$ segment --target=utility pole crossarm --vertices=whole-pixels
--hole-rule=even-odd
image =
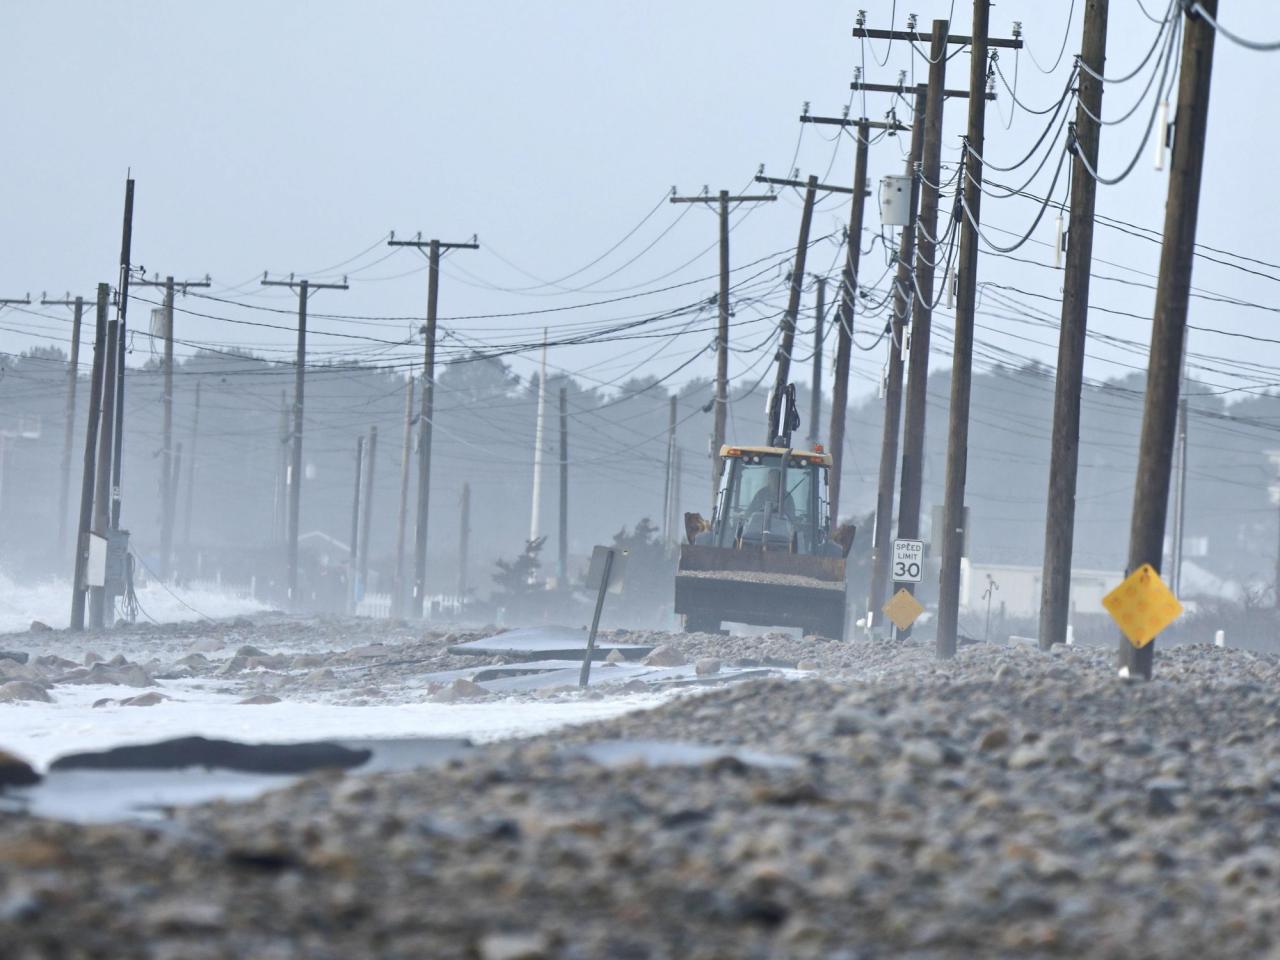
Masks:
[[[818,116],[803,114],[799,118],[801,123],[809,123],[844,126],[865,126],[872,129],[881,129],[894,132],[909,132],[912,128],[895,121],[876,121],[865,118],[833,117]]]
[[[857,91],[900,94],[904,96],[916,93],[916,89],[902,84],[890,84],[868,83],[853,81],[850,85],[850,90]],[[968,99],[970,95],[969,91],[956,89],[944,89],[943,97],[949,99]],[[990,101],[994,101],[997,97],[994,91],[985,92],[985,98]]]
[[[773,193],[764,195],[746,195],[728,196],[724,198],[727,203],[756,202],[772,202],[778,199]],[[709,196],[693,196],[685,197],[673,196],[669,199],[671,203],[706,203],[710,204],[719,203],[721,198],[715,195]]]
[[[763,175],[756,175],[755,181],[775,185],[794,187],[801,189],[809,187],[809,182],[793,179],[768,177]],[[820,183],[814,183],[814,189],[835,193],[853,195],[855,192],[854,188]]]
[[[181,288],[184,293],[190,288],[206,288],[211,287],[211,278],[207,277],[203,280],[195,281],[173,281],[172,284],[176,289]],[[156,277],[150,280],[145,279],[134,279],[133,284],[141,286],[165,287],[169,281]]]
[[[28,293],[24,298],[0,298],[0,306],[17,305],[30,305],[32,302]]]
[[[479,249],[479,242],[448,242],[416,239],[408,241],[390,239],[387,246],[413,247],[419,249],[428,249],[434,243],[438,249]]]
[[[266,286],[281,286],[293,289],[297,287],[299,283],[305,284],[309,291],[314,291],[320,289],[327,289],[348,290],[349,286],[345,281],[339,284],[327,283],[306,280],[298,281],[291,278],[287,280],[271,280],[264,276],[259,285]]]
[[[852,34],[855,38],[883,40],[901,40],[915,43],[928,44],[933,39],[931,34],[914,31],[901,31],[854,27]],[[989,47],[1020,49],[1024,46],[1021,38],[991,39],[987,41]],[[948,34],[945,39],[946,43],[956,45],[972,45],[972,37],[964,35]]]

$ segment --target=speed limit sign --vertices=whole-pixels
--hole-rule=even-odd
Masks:
[[[923,540],[897,539],[894,543],[891,573],[893,581],[902,582],[919,583],[923,581],[923,564],[924,544]]]

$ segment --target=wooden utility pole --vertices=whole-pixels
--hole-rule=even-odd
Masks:
[[[934,20],[929,36],[915,31],[879,30],[856,26],[852,34],[859,38],[904,40],[918,45],[928,41],[930,66],[925,99],[922,157],[916,176],[922,179],[918,214],[914,277],[909,274],[907,282],[914,289],[910,339],[898,527],[898,538],[918,539],[922,496],[928,372],[939,200],[941,137],[944,99],[950,97],[994,98],[983,89],[978,94],[945,88],[945,71],[948,45],[971,45],[974,37],[948,34],[948,20]],[[852,88],[902,94],[902,86],[853,83]],[[1021,47],[1021,40],[988,40],[988,47]],[[887,537],[877,559],[887,570],[889,545]],[[906,582],[902,585],[914,593],[914,585]],[[879,603],[872,609],[872,615],[879,614]]]
[[[371,426],[368,434],[364,486],[364,500],[359,547],[359,566],[357,584],[358,598],[364,596],[368,588],[368,574],[371,543],[371,528],[374,499],[377,441],[378,435],[377,426]]]
[[[813,213],[818,185],[818,178],[811,174],[805,184],[804,200],[794,265],[791,271],[788,304],[781,321],[781,334],[777,357],[775,384],[770,398],[767,435],[765,441],[766,445],[775,445],[782,435],[781,426],[783,399],[790,375],[790,366],[807,254]]]
[[[286,392],[281,390],[277,470],[273,537],[277,544],[284,544],[287,539],[287,522],[289,491],[292,485],[290,475],[290,440],[289,413]]]
[[[86,593],[86,577],[96,475],[96,448],[98,441],[103,386],[104,370],[107,364],[107,348],[106,337],[109,290],[107,284],[99,284],[97,290],[95,331],[88,414],[86,425],[80,509],[77,530],[77,545],[74,564],[70,628],[76,631],[84,630]]]
[[[915,293],[909,334],[910,342],[906,389],[898,520],[898,538],[919,539],[924,460],[928,373],[939,198],[941,141],[947,44],[947,20],[935,20],[931,37],[929,79],[926,101],[922,167],[919,175],[922,179],[914,278]],[[903,584],[912,593],[915,589],[914,584]],[[909,635],[909,629],[899,632],[902,637]]]
[[[1085,0],[1081,58],[1084,68],[1077,72],[1077,112],[1072,130],[1074,139],[1071,197],[1061,311],[1060,336],[1056,372],[1047,502],[1052,507],[1047,511],[1038,643],[1043,651],[1066,640],[1070,603],[1070,590],[1079,448],[1079,429],[1097,183],[1088,169],[1097,169],[1101,126],[1091,118],[1101,116],[1103,84],[1097,77],[1104,74],[1109,0]]]
[[[838,524],[849,377],[851,359],[853,318],[855,309],[865,207],[869,141],[871,129],[885,130],[892,136],[907,129],[895,120],[885,121],[871,121],[864,117],[857,119],[812,116],[806,112],[800,116],[801,122],[856,127],[856,144],[849,226],[839,312],[839,328],[836,352],[829,440],[829,452],[832,458],[828,493],[832,525]]]
[[[1157,289],[1131,526],[1128,568],[1130,572],[1147,563],[1159,570],[1162,558],[1185,333],[1206,136],[1215,29],[1204,17],[1190,14],[1186,16],[1162,251]],[[1130,678],[1151,678],[1155,640],[1138,649],[1122,636],[1119,642],[1119,663]],[[1217,0],[1199,0],[1209,17],[1217,18]]]
[[[674,457],[676,445],[677,411],[678,397],[674,394],[669,397],[669,417],[664,490],[663,517],[664,537],[668,543],[678,544],[680,540],[679,525],[671,507],[673,488]],[[715,457],[719,459],[719,448],[715,452]],[[715,506],[713,495],[713,511]]]
[[[116,382],[118,370],[118,320],[112,319],[107,325],[101,407],[102,411],[97,450],[92,533],[106,539],[110,529],[112,494],[111,486],[112,468],[112,454],[115,437],[115,408],[118,397]],[[93,586],[90,590],[90,625],[92,629],[102,629],[106,623],[107,600],[104,586]]]
[[[902,411],[904,339],[907,322],[914,296],[911,279],[916,237],[916,220],[920,190],[920,180],[916,173],[922,157],[925,108],[927,87],[920,85],[914,88],[914,114],[907,169],[912,178],[910,198],[910,222],[902,228],[897,259],[898,267],[894,285],[894,308],[888,331],[889,335],[877,501],[873,535],[872,564],[868,600],[868,627],[875,623],[887,598],[890,570],[893,515]]]
[[[171,516],[176,516],[176,504],[180,479],[182,474],[182,459],[183,445],[181,441],[176,441],[174,449],[173,458],[172,477],[168,485],[169,495],[169,501],[166,507]]]
[[[194,483],[197,466],[197,448],[199,433],[199,416],[200,412],[202,380],[196,379],[195,394],[191,435],[191,445],[188,469],[184,516],[183,542],[185,549],[190,550],[191,544],[191,521],[193,509],[194,493]]]
[[[977,283],[981,191],[983,171],[981,157],[985,149],[985,98],[988,76],[989,23],[991,0],[974,0],[972,33],[968,130],[961,162],[960,185],[962,208],[955,328],[942,532],[933,531],[934,543],[941,541],[938,618],[935,642],[938,658],[954,657],[957,644],[960,567],[967,536],[964,527],[964,497],[967,473],[968,438]]]
[[[395,240],[393,233],[388,246],[413,247],[428,258],[428,290],[426,323],[421,331],[424,335],[424,358],[423,381],[419,419],[419,462],[417,520],[415,532],[415,576],[409,612],[415,619],[423,616],[427,574],[427,554],[431,451],[432,440],[438,293],[441,252],[454,249],[478,249],[477,242],[443,242],[437,239],[422,240],[421,235],[410,241]]]
[[[131,276],[131,240],[134,198],[134,180],[128,176],[126,183],[125,210],[123,218],[119,281],[117,292],[117,314],[118,330],[117,334],[115,400],[114,405],[114,428],[110,499],[110,528],[118,530],[120,526],[122,454],[124,427],[125,358],[126,352],[127,328],[126,322]]]
[[[823,334],[825,306],[826,276],[814,275],[813,278],[816,283],[814,325],[814,340],[812,364],[810,421],[808,435],[811,448],[819,442],[820,436],[819,432],[822,403]]]
[[[350,533],[348,571],[348,611],[354,615],[359,599],[358,580],[360,516],[364,439],[362,435],[357,437],[353,501]]]
[[[295,388],[293,408],[290,461],[285,477],[289,496],[287,509],[286,530],[287,595],[292,612],[298,612],[300,608],[298,589],[298,547],[301,487],[303,476],[302,444],[303,440],[307,310],[309,298],[315,291],[324,289],[349,290],[345,277],[341,284],[316,283],[305,279],[295,281],[293,274],[286,280],[270,280],[265,273],[260,285],[290,287],[298,292],[298,316],[295,367]]]
[[[567,588],[568,526],[568,505],[569,501],[568,488],[569,471],[568,450],[568,415],[567,388],[562,386],[559,391],[559,428],[560,436],[559,491],[559,517],[557,573],[559,587],[562,591]]]
[[[731,203],[735,206],[744,203],[777,201],[776,195],[730,195],[729,191],[721,190],[714,198],[704,189],[703,195],[678,197],[673,187],[671,203],[714,203],[718,205],[719,219],[719,258],[720,272],[718,297],[717,364],[711,459],[712,463],[711,482],[713,510],[723,470],[720,450],[725,441],[727,406],[729,321],[730,316],[729,291],[730,264],[729,249],[729,212]]]
[[[137,285],[162,287],[164,291],[163,302],[164,331],[163,336],[163,418],[160,480],[161,526],[159,570],[160,580],[170,580],[176,491],[171,486],[177,474],[172,465],[173,431],[174,311],[175,287],[174,277],[170,275],[162,281],[157,277],[151,280],[139,279]],[[200,281],[185,281],[181,283],[184,295],[189,287],[210,287],[210,279]]]
[[[405,565],[405,544],[407,527],[409,486],[411,466],[413,411],[416,381],[410,371],[406,386],[406,399],[403,432],[399,506],[397,523],[396,560],[393,603],[395,617],[402,620],[405,616],[408,596]]]
[[[41,297],[40,304],[44,306],[73,306],[73,316],[68,367],[68,379],[64,421],[64,439],[61,463],[57,546],[60,556],[65,548],[69,502],[72,450],[74,443],[74,428],[76,416],[76,398],[78,383],[78,367],[84,300],[81,295],[73,299],[51,300],[46,297]]]
[[[469,548],[470,526],[470,486],[468,482],[464,482],[461,495],[460,516],[459,563],[458,594],[460,603],[464,603],[468,587],[468,579],[467,572]]]
[[[547,331],[544,327],[536,411],[536,419],[533,449],[534,454],[531,499],[531,517],[529,542],[536,542],[541,536],[542,487],[543,475],[547,375]]]

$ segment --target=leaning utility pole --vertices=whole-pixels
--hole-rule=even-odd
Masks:
[[[309,298],[315,291],[324,289],[349,290],[345,277],[341,284],[316,283],[305,279],[298,281],[291,274],[288,280],[270,280],[264,272],[261,286],[284,286],[297,291],[299,300],[295,368],[295,389],[293,411],[292,443],[289,466],[285,475],[288,493],[286,540],[287,595],[292,613],[300,609],[298,590],[298,547],[301,485],[303,477],[302,442],[303,438],[307,310]]]
[[[107,323],[107,327],[101,407],[102,411],[96,459],[92,532],[100,538],[107,539],[111,524],[111,500],[112,453],[114,442],[115,407],[119,396],[116,385],[119,331],[119,320],[113,319]],[[100,630],[106,625],[107,601],[105,584],[90,587],[90,628]],[[105,312],[105,306],[100,308],[100,312]],[[89,542],[86,536],[86,551]]]
[[[915,292],[910,330],[910,344],[906,389],[898,518],[898,538],[919,539],[924,460],[927,389],[939,198],[941,145],[948,22],[935,19],[931,36],[929,78],[926,100],[922,166],[918,175],[922,178],[920,208],[917,221],[916,263],[912,282]],[[908,591],[915,592],[914,584],[903,584]],[[909,635],[909,630],[900,631],[900,636]]]
[[[174,312],[175,282],[171,274],[162,281],[157,277],[150,280],[142,279],[135,281],[138,285],[160,287],[164,289],[163,306],[164,327],[163,340],[163,415],[160,495],[161,509],[161,541],[158,573],[161,580],[166,581],[170,579],[176,491],[171,488],[176,473],[172,467],[173,428]],[[210,279],[200,281],[183,281],[181,285],[184,295],[190,287],[210,287]]]
[[[934,543],[941,541],[941,564],[935,649],[938,658],[954,657],[957,645],[960,567],[967,536],[963,518],[967,470],[969,422],[978,265],[980,209],[983,170],[981,157],[985,149],[985,94],[988,78],[989,21],[991,0],[974,0],[970,53],[971,59],[968,131],[961,160],[959,187],[962,209],[955,328],[942,532],[933,531]],[[1021,47],[1021,39],[1002,42]]]
[[[60,489],[58,515],[58,550],[60,554],[65,549],[72,453],[76,412],[76,398],[78,382],[78,365],[84,298],[80,295],[73,299],[51,300],[43,296],[39,303],[44,306],[73,306],[73,316],[68,369],[68,379],[64,421],[64,439],[60,475]]]
[[[568,480],[569,476],[568,445],[568,421],[567,388],[562,386],[559,391],[560,471],[559,476],[559,515],[557,577],[559,587],[562,591],[567,588],[568,529]]]
[[[1047,503],[1053,505],[1047,512],[1038,642],[1042,651],[1066,640],[1070,603],[1070,590],[1079,448],[1079,428],[1097,183],[1089,170],[1097,168],[1101,125],[1092,118],[1101,116],[1107,25],[1109,0],[1085,0],[1080,69],[1077,73],[1077,112],[1073,127],[1074,155],[1070,192],[1071,200],[1061,311],[1060,336],[1056,373]]]
[[[828,489],[830,520],[833,529],[839,522],[839,501],[842,484],[844,438],[848,401],[848,382],[850,373],[853,323],[857,295],[866,192],[870,122],[863,116],[856,125],[856,146],[853,179],[854,194],[851,199],[846,258],[842,277],[835,364],[833,377],[831,414],[828,443],[832,464]]]
[[[813,358],[811,390],[811,409],[808,436],[812,449],[819,441],[819,425],[822,403],[823,328],[824,324],[826,277],[821,275],[813,275],[816,286],[815,301]]]
[[[411,371],[406,383],[406,398],[403,433],[399,507],[397,523],[396,560],[393,603],[394,615],[398,620],[405,617],[407,599],[405,561],[405,546],[408,511],[408,498],[411,464],[413,411],[415,387],[415,382]]]
[[[908,129],[893,119],[886,121],[872,121],[864,117],[857,119],[813,116],[805,112],[800,117],[801,122],[856,128],[856,146],[852,188],[848,191],[852,196],[839,314],[839,329],[836,352],[829,440],[829,452],[832,459],[828,493],[832,525],[838,522],[849,377],[852,343],[853,317],[856,300],[866,197],[870,194],[866,188],[870,129],[884,130],[891,136]]]
[[[1205,17],[1189,13],[1186,17],[1162,251],[1157,289],[1131,526],[1128,573],[1147,563],[1158,570],[1161,564],[1186,323],[1204,155],[1215,30]],[[1136,648],[1123,636],[1119,642],[1119,662],[1128,677],[1151,678],[1155,640]],[[1217,0],[1199,0],[1209,18],[1217,18]]]
[[[718,205],[719,219],[719,259],[720,271],[718,296],[717,361],[712,446],[712,499],[713,507],[719,488],[723,465],[719,452],[724,443],[727,409],[729,319],[730,315],[729,294],[730,259],[729,254],[729,205],[758,202],[774,202],[778,198],[774,195],[730,195],[729,191],[723,189],[713,198],[705,188],[703,195],[679,197],[673,187],[671,203],[714,203]]]
[[[364,487],[364,499],[359,546],[358,578],[356,582],[358,592],[357,596],[361,597],[367,592],[372,514],[373,510],[377,443],[378,433],[376,426],[371,426],[368,434]]]
[[[920,184],[917,172],[922,156],[927,87],[920,85],[914,89],[914,116],[907,168],[912,179],[909,206],[909,223],[902,228],[897,259],[898,269],[894,284],[893,316],[888,327],[889,338],[884,397],[884,411],[876,509],[873,534],[872,563],[868,601],[867,625],[870,630],[887,599],[890,575],[892,524],[902,412],[904,343],[907,321],[914,298],[912,278]]]
[[[439,267],[442,250],[461,249],[478,249],[477,242],[451,243],[436,239],[422,240],[420,235],[412,241],[397,241],[392,233],[388,246],[413,247],[426,256],[428,263],[428,295],[426,323],[422,329],[424,336],[424,357],[423,384],[419,422],[419,462],[417,518],[415,533],[415,580],[411,599],[410,614],[418,619],[423,616],[427,574],[427,553],[431,444],[432,440]]]
[[[781,334],[777,357],[775,384],[769,401],[768,434],[764,442],[768,445],[774,445],[782,434],[781,427],[783,399],[790,375],[790,366],[807,254],[814,206],[819,183],[816,175],[810,175],[806,181],[803,207],[794,265],[791,272],[788,304],[781,321]]]
[[[349,613],[354,614],[359,600],[358,579],[360,515],[364,437],[357,436],[353,501],[349,547],[347,605]]]
[[[96,470],[96,447],[98,440],[107,345],[106,338],[109,290],[107,284],[99,284],[97,291],[95,332],[88,413],[84,449],[81,496],[74,567],[70,628],[75,631],[84,630],[87,567],[94,501]]]
[[[125,361],[127,332],[126,320],[131,274],[131,240],[134,198],[134,179],[127,177],[120,263],[120,275],[117,293],[117,306],[118,336],[116,361],[117,367],[114,408],[115,416],[112,463],[111,488],[110,527],[118,531],[120,525],[122,453],[124,422]]]

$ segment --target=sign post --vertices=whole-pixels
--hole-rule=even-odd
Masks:
[[[593,586],[597,588],[597,597],[592,621],[588,637],[579,679],[579,686],[584,689],[588,684],[598,628],[606,593],[611,591],[617,593],[621,590],[621,577],[613,578],[616,551],[612,548],[601,546],[594,546],[587,581],[589,587]]]

